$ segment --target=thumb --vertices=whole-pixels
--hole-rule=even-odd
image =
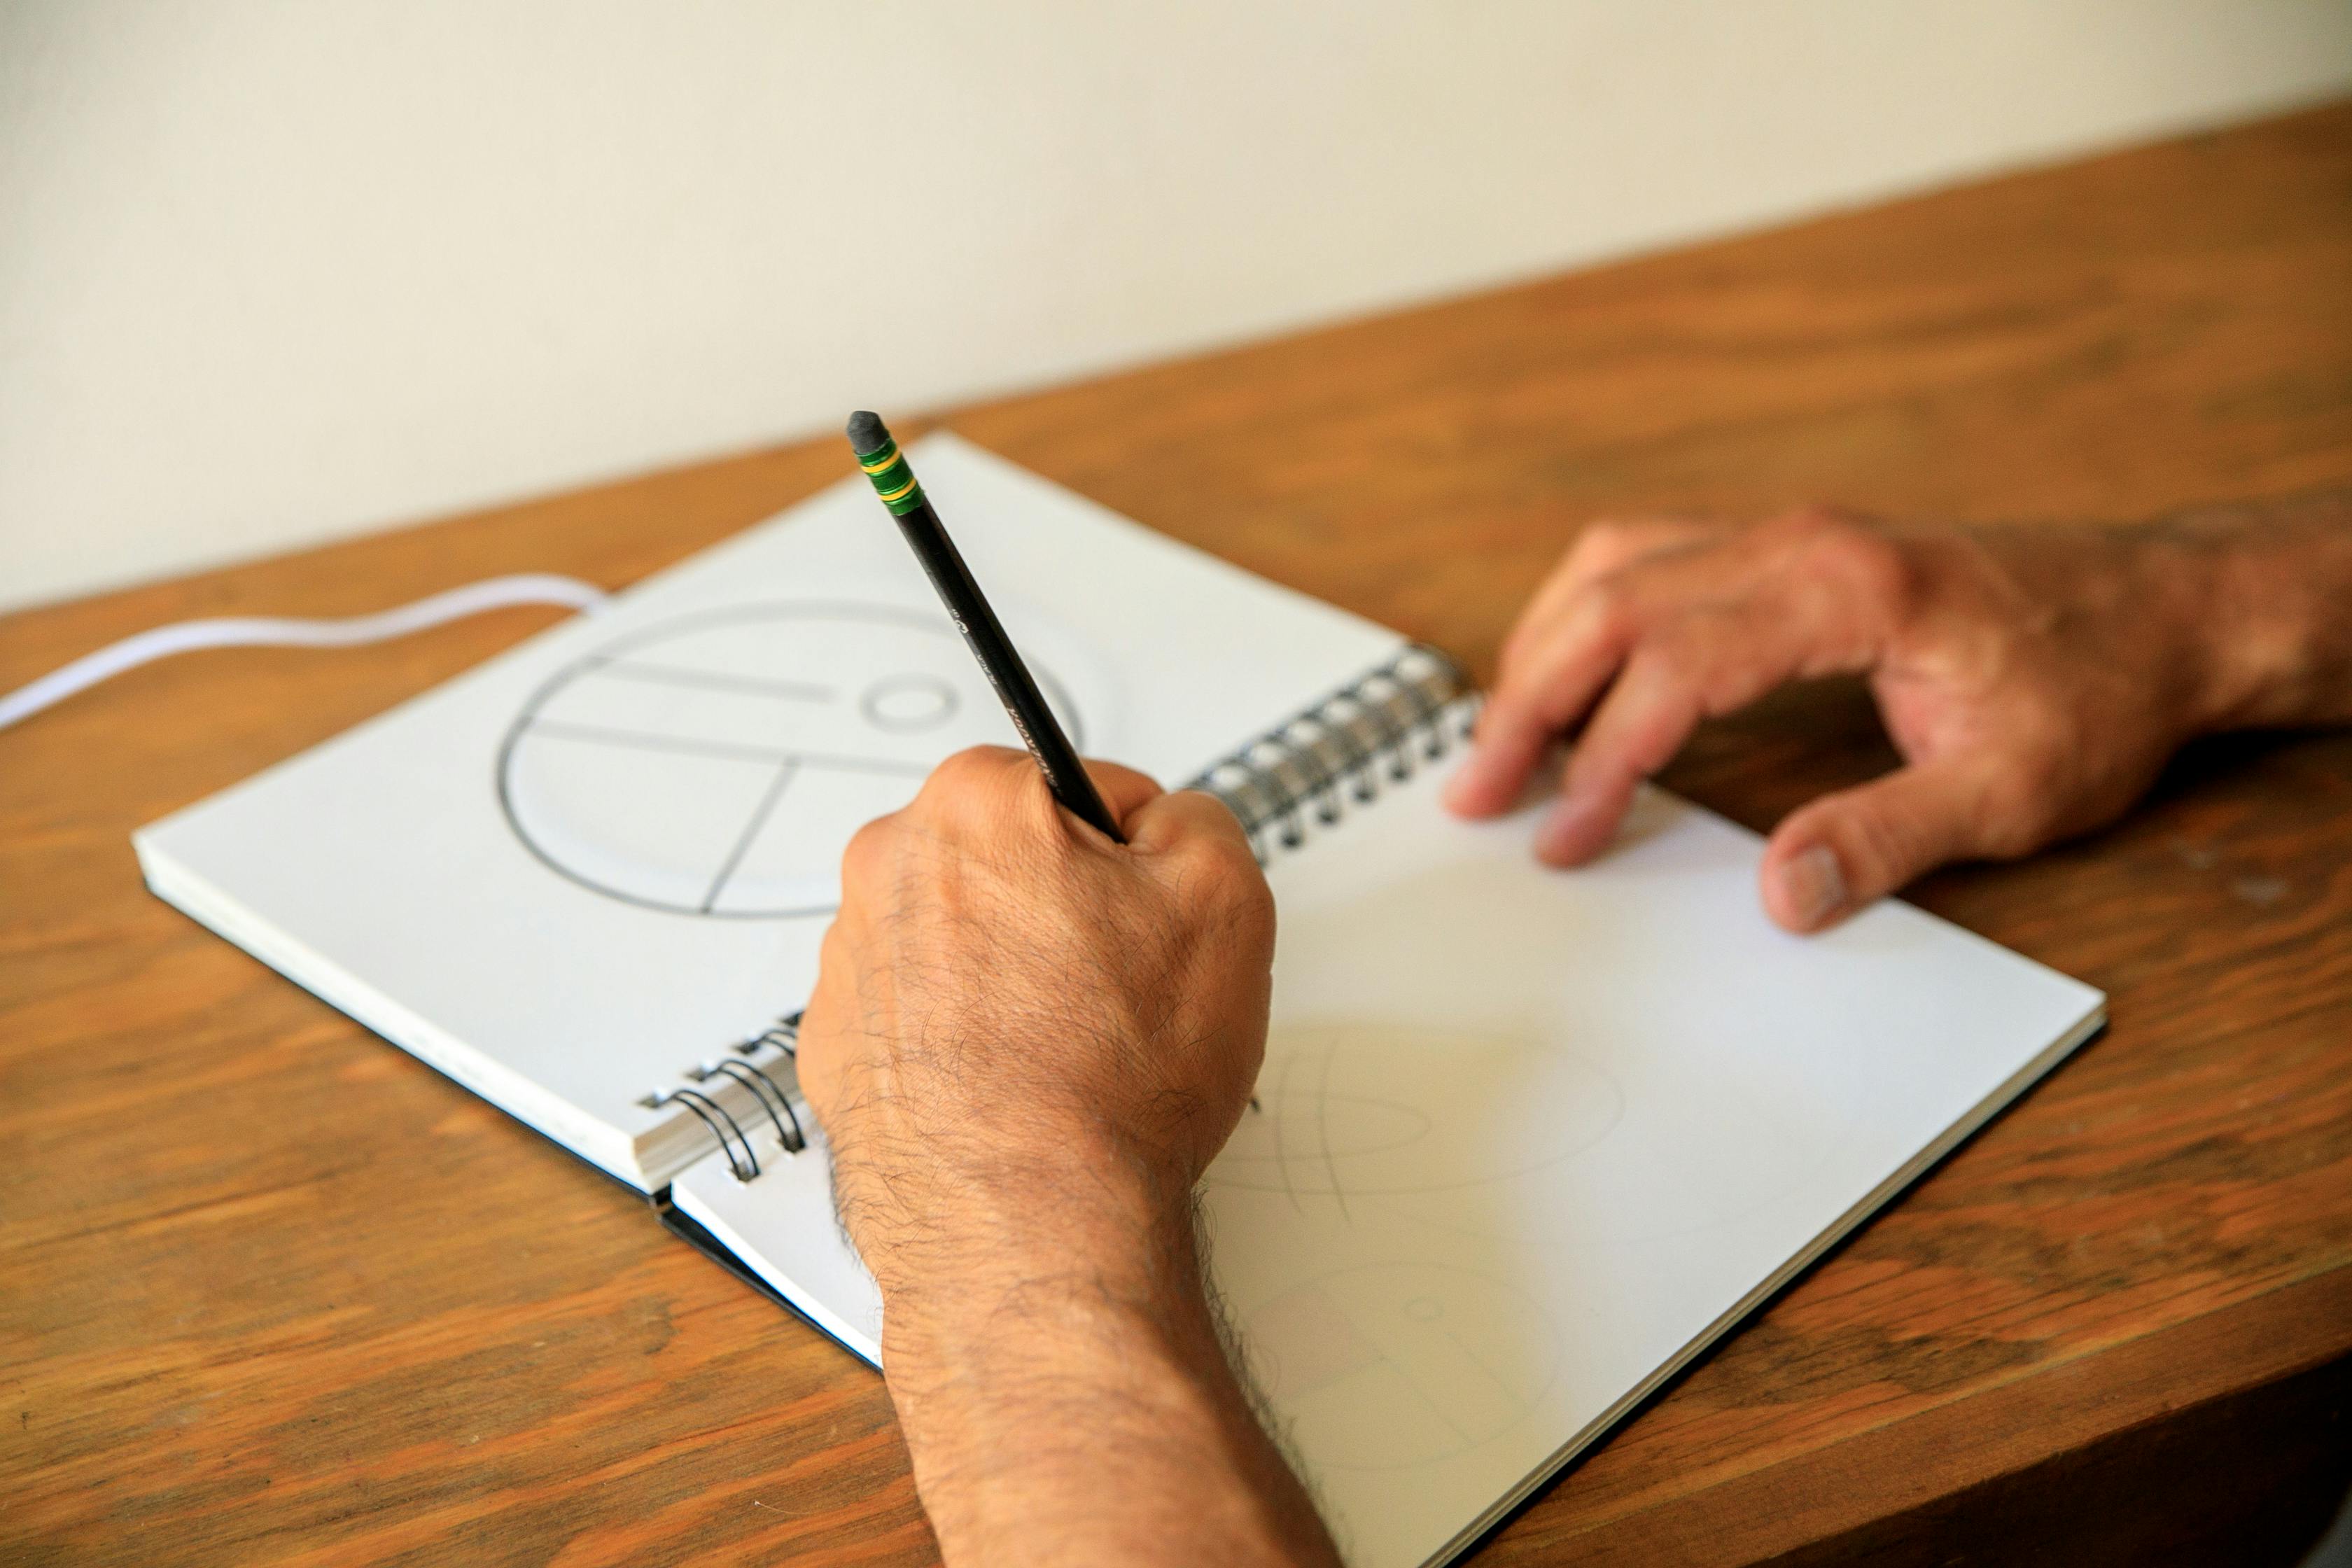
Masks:
[[[1773,831],[1760,869],[1761,894],[1767,912],[1777,924],[1797,933],[1821,930],[1942,864],[1984,852],[1979,833],[1985,784],[1970,770],[1955,763],[1902,767],[1868,784],[1826,795],[1793,812]]]
[[[1124,825],[1130,816],[1164,793],[1158,782],[1148,774],[1115,763],[1087,757],[1082,763],[1114,820]]]
[[[1220,852],[1256,864],[1248,837],[1231,808],[1217,797],[1202,791],[1189,789],[1154,796],[1124,816],[1122,823],[1131,850],[1147,855],[1167,854],[1187,845],[1199,849],[1213,846]]]

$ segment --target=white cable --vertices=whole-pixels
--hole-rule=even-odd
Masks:
[[[248,646],[348,647],[392,639],[491,609],[530,604],[556,604],[585,611],[606,601],[604,591],[579,579],[550,574],[523,574],[478,581],[376,614],[331,620],[256,617],[211,618],[167,624],[117,641],[0,698],[0,731],[111,677],[156,659],[199,649]]]

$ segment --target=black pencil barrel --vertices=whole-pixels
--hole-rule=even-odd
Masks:
[[[1064,807],[1117,843],[1126,842],[1115,820],[1025,665],[878,416],[861,411],[849,421],[848,433],[861,464],[1003,705],[1017,732],[1043,772],[1052,794]]]

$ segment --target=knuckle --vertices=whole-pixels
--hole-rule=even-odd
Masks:
[[[1218,905],[1250,904],[1263,900],[1270,906],[1272,895],[1261,868],[1245,843],[1235,834],[1203,830],[1187,835],[1175,849],[1181,871],[1197,897]]]
[[[1759,530],[1769,536],[1793,542],[1805,542],[1835,533],[1856,524],[1856,514],[1822,502],[1806,502],[1791,508],[1766,521]]]
[[[1928,595],[1928,583],[1917,555],[1896,542],[1883,535],[1872,535],[1874,549],[1864,564],[1864,592],[1871,601],[1880,604],[1895,625],[1914,621]]]
[[[1874,893],[1889,890],[1909,879],[1905,868],[1911,864],[1923,836],[1916,810],[1865,786],[1860,790],[1822,799],[1801,813],[1834,848],[1850,881],[1859,889]]]
[[[929,782],[947,795],[961,795],[988,783],[1002,770],[998,747],[974,746],[951,753],[935,767]]]
[[[1679,692],[1696,687],[1710,662],[1702,629],[1685,623],[1654,635],[1643,647],[1638,656],[1645,683],[1664,691]]]
[[[1753,526],[1747,536],[1759,560],[1808,572],[1827,563],[1835,563],[1858,547],[1859,541],[1870,535],[1870,531],[1853,516],[1822,505],[1810,504],[1781,512]]]
[[[1847,584],[1849,592],[1869,603],[1886,605],[1903,614],[1917,597],[1916,572],[1911,555],[1895,540],[1869,525],[1849,521],[1839,522],[1822,533],[1814,547],[1823,553],[1835,575]]]
[[[1906,616],[1921,596],[1920,573],[1913,553],[1869,518],[1820,504],[1797,509],[1760,526],[1769,545],[1796,574],[1834,585],[1842,595],[1854,602],[1878,607],[1898,621]]]
[[[898,830],[895,815],[869,820],[854,832],[845,847],[841,868],[845,891],[852,887],[860,886],[871,880],[888,858],[890,844]]]
[[[1641,644],[1620,680],[1624,695],[1614,715],[1605,707],[1602,714],[1626,752],[1638,756],[1645,772],[1663,766],[1694,723],[1713,707],[1717,688],[1725,684],[1727,661],[1718,655],[1710,626],[1685,621],[1658,632]]]
[[[1011,821],[1022,786],[1036,778],[1023,754],[996,746],[975,746],[951,754],[938,764],[919,795],[919,805],[935,827],[951,833],[962,833],[978,826]]]
[[[1629,637],[1640,634],[1644,621],[1644,600],[1632,571],[1617,571],[1595,581],[1583,591],[1582,612],[1595,630],[1603,637]]]
[[[1624,563],[1670,543],[1687,531],[1688,525],[1670,517],[1653,516],[1631,518],[1612,516],[1592,520],[1580,532],[1573,549],[1588,562],[1612,565]]]
[[[1853,871],[1865,887],[1889,889],[1903,881],[1902,870],[1906,859],[1906,837],[1900,825],[1882,812],[1862,815],[1846,825],[1844,852]]]
[[[1622,553],[1633,543],[1634,525],[1626,520],[1616,518],[1601,518],[1590,522],[1578,536],[1571,553],[1589,559],[1614,557]]]

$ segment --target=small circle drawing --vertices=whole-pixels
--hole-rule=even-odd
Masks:
[[[906,805],[939,762],[968,746],[1017,740],[977,664],[944,616],[881,603],[811,600],[743,605],[701,612],[619,636],[557,672],[530,697],[504,736],[496,764],[499,798],[512,832],[538,860],[581,887],[640,907],[705,917],[772,919],[825,914],[837,905],[839,858],[859,826]],[[1033,662],[1032,673],[1075,742],[1083,744],[1083,721],[1053,671]]]
[[[878,730],[895,733],[915,733],[934,729],[952,719],[961,703],[954,687],[940,678],[925,675],[887,677],[868,686],[859,700],[860,713]]]

